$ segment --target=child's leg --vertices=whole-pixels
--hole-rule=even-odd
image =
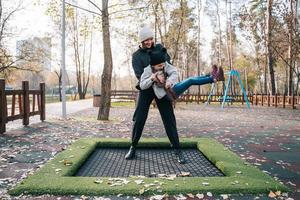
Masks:
[[[190,86],[195,85],[202,85],[215,82],[214,81],[213,78],[209,76],[199,76],[195,77],[191,77],[176,84],[172,87],[172,89],[176,94],[178,96],[180,95],[190,87]]]

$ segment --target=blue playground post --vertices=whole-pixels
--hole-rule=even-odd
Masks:
[[[212,83],[211,89],[207,100],[205,104],[208,105],[210,102],[212,93],[214,93],[215,89],[215,87],[216,83]]]
[[[234,76],[236,76],[238,80],[240,86],[242,90],[242,92],[244,96],[244,98],[246,102],[246,104],[249,110],[251,110],[247,95],[242,82],[240,76],[239,72],[236,70],[232,70],[229,72],[225,74],[229,74],[229,77],[227,82],[226,87],[223,98],[222,106],[221,106],[223,110],[225,102],[228,100],[229,100],[227,94],[228,94],[228,90],[230,85],[231,79]]]

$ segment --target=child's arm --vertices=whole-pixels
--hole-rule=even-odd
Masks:
[[[150,88],[153,84],[153,83],[155,80],[154,76],[150,67],[146,67],[145,69],[144,67],[144,71],[141,76],[140,81],[140,88],[143,90]]]

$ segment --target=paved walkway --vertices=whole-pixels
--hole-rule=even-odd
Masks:
[[[67,115],[68,115],[93,107],[93,99],[88,99],[84,100],[70,101],[66,102],[66,109]],[[46,119],[57,118],[62,117],[62,103],[60,102],[56,102],[58,103],[52,103],[46,104]],[[22,122],[22,120],[15,120],[17,121],[12,121],[8,123],[7,122],[6,128],[7,126],[7,130],[10,130],[18,128],[23,127]],[[38,116],[33,116],[35,117],[30,117],[30,123],[36,123],[40,121],[40,117]]]
[[[192,104],[177,104],[175,111],[178,129],[180,137],[211,137],[217,140],[244,159],[291,188],[293,192],[289,194],[282,194],[276,199],[296,200],[300,198],[300,110],[260,107],[253,107],[253,111],[248,111],[246,107],[231,106],[221,110],[219,106],[210,105],[206,107],[202,105]],[[27,196],[13,197],[7,196],[7,190],[17,184],[20,180],[33,173],[50,159],[67,147],[75,140],[82,137],[100,137],[131,138],[132,116],[135,107],[130,107],[113,107],[110,112],[110,121],[100,121],[96,120],[98,108],[90,108],[71,114],[67,120],[56,118],[49,118],[44,122],[34,123],[27,127],[10,130],[0,137],[0,198],[24,199],[72,199],[81,197],[67,197],[47,196],[33,197]],[[156,109],[151,109],[142,137],[166,137],[159,113]],[[267,195],[250,195],[244,194],[231,196],[230,199],[269,199]],[[212,198],[204,194],[206,199],[224,199],[220,196],[214,194]],[[119,197],[109,197],[113,199],[119,199]]]

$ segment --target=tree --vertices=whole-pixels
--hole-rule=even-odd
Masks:
[[[223,64],[223,53],[222,49],[223,43],[222,38],[221,19],[221,14],[222,14],[220,6],[220,0],[213,0],[211,1],[206,1],[206,9],[205,9],[207,13],[210,17],[213,28],[216,35],[216,38],[213,39],[212,44],[213,53],[212,55],[217,58],[217,62],[219,66],[222,66]]]
[[[77,10],[74,12],[72,12],[71,17],[71,28],[72,38],[71,40],[74,52],[74,57],[76,70],[77,82],[79,98],[81,99],[85,99],[90,78],[91,64],[91,59],[93,43],[93,24],[89,22],[87,17],[85,16],[83,17],[83,21],[81,26],[79,26],[78,21],[78,15]],[[89,48],[87,52],[87,46],[86,44],[87,42],[89,36]],[[80,44],[82,40],[82,48],[80,48]],[[86,53],[88,53],[88,58],[86,58]],[[82,37],[81,39],[79,38]],[[87,61],[85,60],[88,59]]]
[[[17,64],[22,61],[27,62],[37,62],[41,57],[43,52],[38,52],[32,53],[32,49],[27,47],[25,48],[19,49],[19,53],[18,57],[14,56],[8,49],[6,45],[6,41],[10,39],[12,34],[10,28],[10,21],[14,14],[20,11],[23,7],[22,8],[23,1],[18,1],[16,5],[10,6],[3,7],[2,0],[0,0],[0,77],[9,78],[10,73],[16,70],[18,70],[38,72],[40,70],[30,65],[23,65]]]
[[[91,61],[93,48],[93,34],[97,26],[98,15],[92,15],[92,17],[87,15],[86,11],[83,13],[79,13],[78,9],[81,8],[77,6],[72,4],[67,3],[66,9],[67,29],[71,36],[67,39],[69,39],[69,44],[73,51],[73,59],[76,73],[77,89],[79,95],[79,99],[85,99],[85,98],[90,80],[91,65]],[[53,22],[56,26],[58,32],[61,27],[61,15],[60,11],[61,1],[59,0],[51,0],[48,4],[46,14],[52,17]]]
[[[103,46],[104,60],[104,65],[102,74],[101,87],[101,101],[98,114],[98,120],[108,120],[109,118],[109,114],[111,103],[111,98],[110,100],[111,92],[111,87],[112,71],[113,67],[112,56],[111,48],[110,35],[110,30],[108,6],[108,0],[103,0],[102,3],[102,9],[99,8],[95,3],[90,0],[88,1],[95,6],[101,13],[102,29]]]
[[[60,103],[62,100],[62,96],[61,92],[62,88],[62,70],[60,67],[59,70],[55,70],[54,73],[56,74],[58,81],[59,90],[58,91],[59,95],[59,99]]]
[[[253,60],[253,66],[256,66],[257,73],[257,80],[259,80],[260,88],[260,93],[267,93],[267,72],[265,56],[265,43],[266,45],[265,38],[265,13],[266,5],[263,0],[252,0],[249,5],[246,4],[241,7],[239,14],[239,27],[242,34],[254,52]],[[251,58],[252,56],[248,57]]]
[[[273,0],[267,0],[266,20],[267,24],[266,29],[266,41],[267,59],[267,63],[269,71],[270,81],[271,91],[272,95],[275,95],[276,91],[275,79],[275,75],[273,63],[274,59],[273,61],[272,43],[273,36],[272,25],[272,8]]]

